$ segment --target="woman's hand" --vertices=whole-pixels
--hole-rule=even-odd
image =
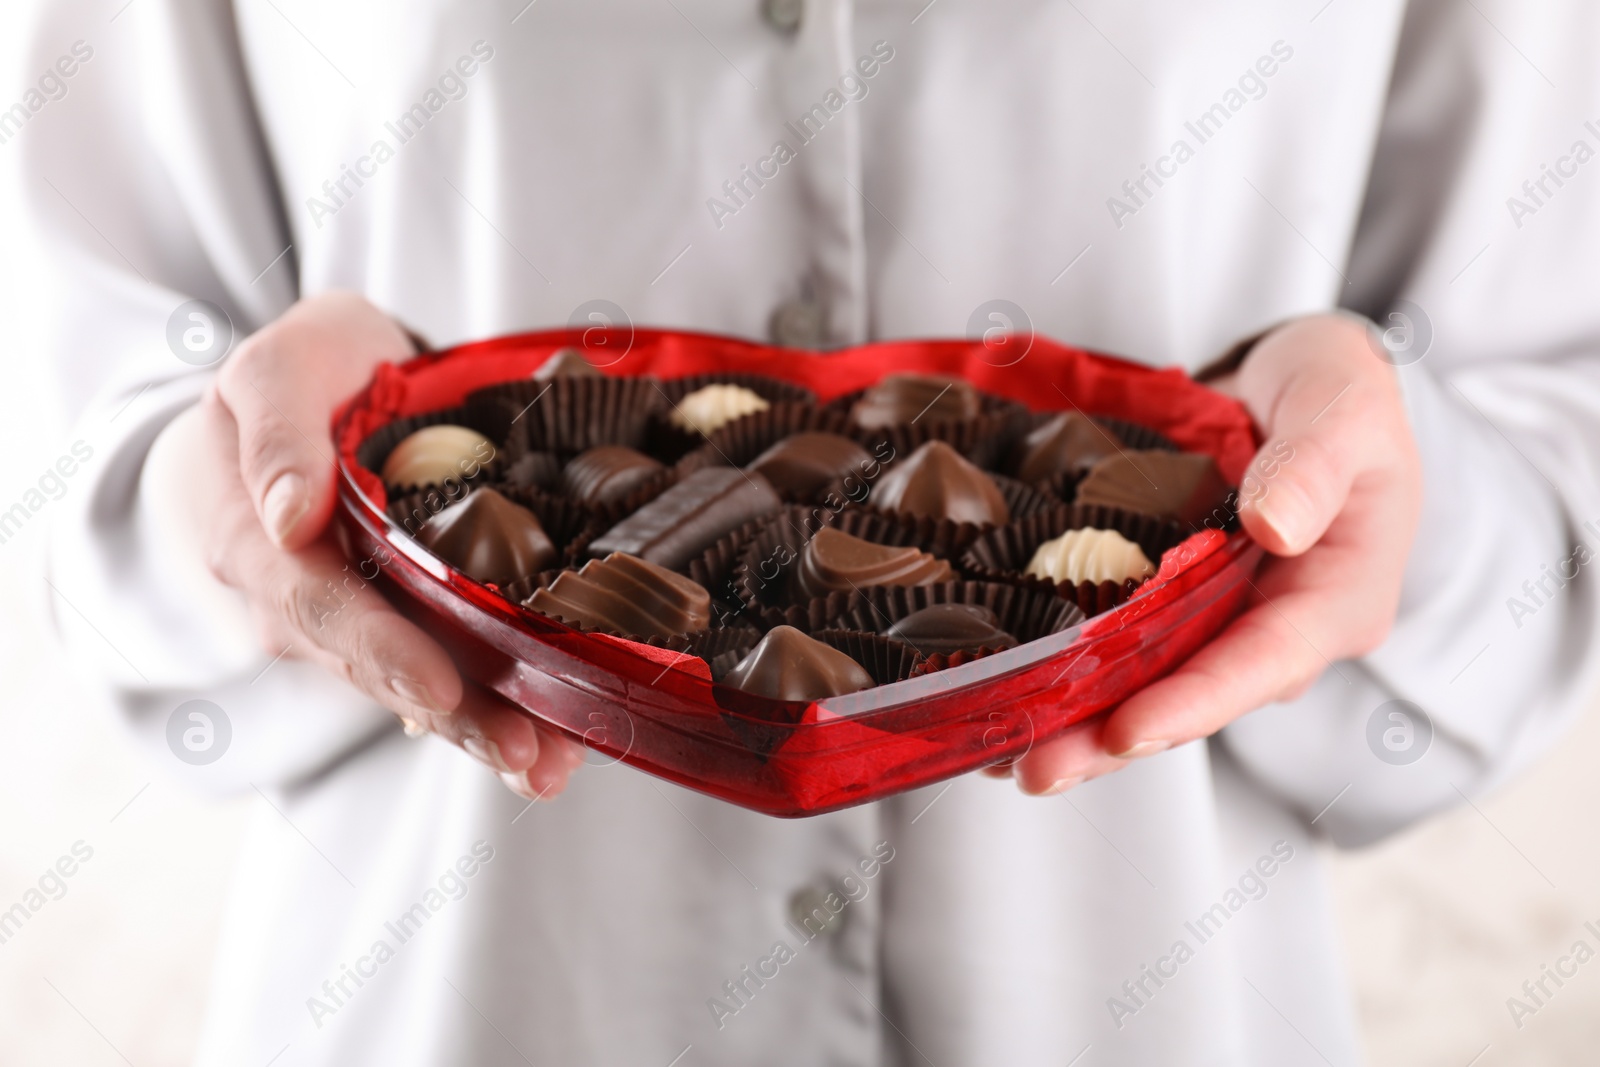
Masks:
[[[582,748],[527,717],[489,691],[465,686],[445,651],[358,578],[329,536],[336,490],[329,422],[334,407],[365,384],[379,363],[405,360],[414,349],[400,327],[365,300],[352,294],[330,294],[305,300],[244,342],[225,364],[201,403],[183,416],[195,489],[204,501],[201,537],[213,575],[245,596],[266,648],[319,662],[415,727],[435,732],[491,767],[514,792],[532,799],[558,794],[582,758]]]
[[[1209,736],[1251,710],[1300,695],[1332,662],[1372,652],[1387,637],[1397,609],[1404,567],[1417,525],[1422,485],[1420,466],[1392,368],[1378,357],[1362,322],[1326,314],[1297,320],[1272,332],[1253,349],[1235,374],[1211,384],[1241,399],[1267,438],[1239,487],[1243,527],[1271,554],[1255,578],[1256,595],[1244,614],[1172,674],[1134,695],[1110,713],[1082,723],[1016,761],[1013,771],[1025,793],[1053,794],[1178,744]]]

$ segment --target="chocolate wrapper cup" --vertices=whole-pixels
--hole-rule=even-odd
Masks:
[[[651,416],[664,402],[657,379],[641,377],[586,377],[537,382],[530,379],[495,384],[469,394],[468,402],[493,406],[508,423],[507,444],[527,450],[574,454],[598,445],[617,444],[644,450]]]
[[[815,639],[845,653],[862,666],[878,686],[905,680],[924,658],[907,644],[874,633],[840,629],[821,630],[813,635]]]
[[[792,406],[816,410],[816,396],[810,390],[786,381],[755,374],[733,373],[717,373],[687,376],[662,382],[663,401],[650,422],[647,453],[670,462],[687,460],[711,440],[696,432],[685,430],[672,424],[670,416],[676,403],[690,393],[710,385],[734,385],[749,389],[773,406]],[[758,412],[720,427],[712,437],[730,430],[739,423],[766,413]],[[701,455],[691,462],[708,466],[708,456]],[[691,466],[688,473],[699,466]]]
[[[522,488],[532,488],[553,492],[558,486],[562,464],[555,454],[548,452],[526,452],[515,460],[497,468],[496,477],[500,484]]]
[[[713,618],[712,628],[692,633],[676,634],[665,637],[636,635],[607,631],[591,631],[576,621],[540,612],[526,603],[536,591],[549,586],[562,574],[577,567],[542,572],[534,578],[513,583],[502,590],[503,594],[529,611],[584,632],[603,632],[626,640],[694,655],[706,661],[708,666],[718,657],[730,655],[741,658],[760,641],[761,632],[753,626],[742,624],[718,628]]]
[[[1128,421],[1111,417],[1095,416],[1093,420],[1115,433],[1129,450],[1146,450],[1179,451],[1178,446],[1162,434],[1150,428]]]
[[[394,448],[409,435],[425,427],[444,424],[463,426],[481,433],[496,445],[496,456],[468,478],[448,479],[446,483],[471,487],[495,481],[505,467],[526,451],[520,444],[507,444],[508,425],[492,405],[469,403],[458,407],[392,421],[371,434],[357,449],[357,460],[365,468],[381,478],[382,468]],[[386,486],[387,496],[396,497],[415,493],[430,487],[421,485]]]
[[[905,541],[880,541],[886,544],[913,544],[937,556],[954,558],[991,526],[920,517],[906,512],[890,511],[872,506],[870,491],[864,501],[862,510],[884,516],[913,531]],[[1060,500],[1012,478],[989,474],[999,488],[1013,521],[1047,513],[1062,506]]]
[[[560,553],[564,565],[577,560],[588,543],[601,532],[590,513],[570,500],[535,489],[501,483],[491,486],[511,501],[532,511]],[[415,539],[421,525],[434,515],[464,498],[465,491],[455,497],[449,494],[459,486],[448,483],[391,499],[386,510],[390,518]],[[506,597],[520,603],[520,599],[506,591],[538,576],[525,577],[498,590]]]
[[[773,445],[787,437],[804,432],[827,432],[850,438],[848,422],[840,413],[822,410],[811,404],[786,401],[773,404],[769,409],[746,416],[720,428],[683,456],[677,465],[684,475],[708,466],[726,466],[745,467]],[[808,502],[785,496],[786,502]]]
[[[1138,545],[1150,561],[1158,567],[1163,553],[1186,538],[1184,530],[1175,523],[1151,516],[1095,505],[1076,505],[995,528],[978,538],[960,558],[961,569],[972,578],[1014,585],[1027,589],[1048,591],[1076,604],[1089,617],[1113,608],[1130,597],[1142,583],[1132,578],[1120,584],[1112,582],[1055,583],[1026,574],[1026,569],[1040,544],[1075,528],[1113,529]]]
[[[905,456],[930,440],[940,440],[950,445],[977,465],[987,470],[995,469],[1029,427],[1029,416],[1025,405],[981,392],[980,413],[972,419],[949,420],[919,419],[914,423],[871,429],[849,422],[849,434],[876,456],[883,453],[878,446],[886,442],[893,450],[894,456]],[[830,401],[823,410],[843,414],[848,420],[850,411],[866,390],[860,390]]]
[[[736,561],[730,574],[733,586],[746,615],[765,629],[784,623],[784,609],[792,605],[790,588],[804,545],[819,529],[836,524],[842,513],[823,508],[808,508],[795,506],[767,519],[737,546]]]
[[[735,584],[734,575],[744,545],[757,533],[771,521],[771,517],[762,517],[746,523],[722,537],[696,559],[691,561],[688,567],[688,576],[710,592],[713,600],[713,614],[727,625],[749,614]]]
[[[1000,627],[1023,644],[1065,630],[1084,620],[1084,613],[1074,604],[1045,591],[1028,589],[1005,583],[970,581],[957,581],[920,586],[886,586],[834,593],[786,611],[786,622],[809,634],[826,629],[848,629],[880,633],[907,616],[933,605],[950,603],[979,605],[995,612]]]

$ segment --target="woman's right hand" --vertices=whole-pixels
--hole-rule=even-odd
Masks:
[[[328,531],[337,493],[329,421],[335,406],[364,386],[380,363],[402,361],[415,354],[411,341],[393,321],[359,295],[336,293],[305,299],[241,344],[223,365],[212,388],[170,431],[183,435],[189,480],[203,506],[196,509],[207,565],[214,577],[245,596],[265,649],[319,662],[418,729],[434,732],[490,766],[513,791],[531,800],[560,793],[584,749],[486,690],[464,684],[447,653],[352,570]]]

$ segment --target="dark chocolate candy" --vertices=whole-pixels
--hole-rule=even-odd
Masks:
[[[614,553],[604,558],[587,562],[580,571],[563,571],[549,586],[538,589],[523,603],[533,610],[570,622],[586,630],[599,630],[622,636],[663,637],[703,631],[709,627],[711,606],[708,591],[690,579],[630,555]]]
[[[1185,525],[1197,526],[1213,515],[1224,515],[1230,490],[1221,477],[1213,460],[1207,455],[1162,451],[1133,451],[1108,458],[1095,465],[1077,488],[1075,504],[1101,505],[1173,519]]]
[[[570,462],[562,472],[560,485],[567,494],[585,504],[605,506],[619,503],[648,479],[664,469],[663,464],[630,448],[618,445],[602,445],[585,451]]]
[[[996,613],[982,605],[959,603],[940,603],[928,606],[902,618],[883,631],[885,636],[899,640],[924,655],[949,654],[959,651],[974,651],[980,648],[1007,649],[1018,646],[1017,638],[1001,629]]]
[[[551,567],[558,559],[557,549],[532,511],[515,504],[491,488],[474,489],[463,501],[439,512],[420,527],[416,538],[447,562],[478,581],[503,585]]]
[[[1104,458],[1118,454],[1124,445],[1112,432],[1078,412],[1062,412],[1028,434],[1021,445],[1021,458],[1016,475],[1019,480],[1033,484],[1043,483],[1065,472],[1082,473]]]
[[[795,578],[796,587],[803,597],[821,597],[829,593],[881,585],[920,585],[950,580],[955,576],[950,564],[914,547],[895,547],[876,544],[826,526],[814,535],[803,550]]]
[[[1010,520],[1008,505],[994,480],[942,441],[928,441],[907,457],[892,464],[871,492],[869,503],[886,510],[906,512],[920,517],[978,524],[1002,524]]]
[[[765,478],[735,468],[713,467],[695,472],[611,528],[589,546],[589,554],[597,557],[621,551],[678,571],[725,534],[748,521],[775,511],[782,503]]]
[[[505,468],[501,476],[505,481],[518,486],[549,489],[559,484],[561,465],[558,458],[553,453],[536,451],[525,453]]]
[[[810,499],[833,483],[853,472],[860,473],[864,466],[874,462],[868,452],[857,443],[841,435],[823,432],[801,432],[778,441],[746,466],[747,471],[760,473],[778,490],[799,499]]]
[[[858,425],[869,429],[908,424],[922,420],[943,421],[971,418],[980,413],[981,401],[977,389],[960,379],[937,375],[899,373],[885,376],[878,384],[865,391],[852,407],[851,416]]]
[[[850,656],[801,632],[792,626],[780,625],[771,630],[750,653],[723,678],[723,684],[754,694],[780,700],[809,701],[855,692],[875,685],[872,676]]]
[[[535,381],[544,382],[560,378],[603,377],[602,372],[592,365],[578,349],[569,347],[561,349],[554,353],[532,374]]]

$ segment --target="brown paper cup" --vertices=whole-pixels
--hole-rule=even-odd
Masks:
[[[901,642],[873,633],[839,629],[821,630],[813,635],[815,639],[848,655],[864,668],[878,686],[905,680],[922,661],[923,657],[909,646]]]
[[[1138,545],[1152,564],[1159,565],[1163,553],[1183,540],[1186,535],[1179,525],[1156,517],[1099,506],[1077,505],[999,527],[984,534],[969,547],[960,560],[961,569],[972,578],[1015,585],[1027,589],[1049,591],[1076,604],[1089,617],[1109,610],[1129,598],[1142,583],[1132,578],[1120,584],[1112,582],[1054,583],[1024,573],[1039,545],[1074,528],[1114,529]]]
[[[616,444],[644,450],[651,414],[664,403],[658,380],[642,377],[559,378],[549,382],[519,380],[488,386],[469,395],[468,401],[493,405],[509,426],[507,440],[527,450],[574,454],[598,445]]]
[[[850,434],[877,456],[879,446],[886,443],[897,456],[904,456],[931,440],[943,441],[986,470],[994,469],[1028,428],[1028,414],[1026,406],[986,393],[981,395],[980,413],[972,419],[946,420],[920,419],[912,423],[869,430],[850,421]],[[843,414],[848,419],[850,411],[866,390],[859,390],[829,402],[823,409]]]
[[[1027,589],[1006,583],[959,581],[906,587],[885,586],[836,593],[787,610],[785,621],[808,634],[824,629],[850,629],[880,633],[902,619],[929,606],[946,603],[979,605],[994,612],[1001,628],[1024,644],[1074,626],[1083,620],[1085,614],[1072,603],[1044,591]]]
[[[769,409],[746,416],[720,428],[683,456],[676,465],[684,475],[709,466],[746,466],[779,441],[798,433],[823,432],[849,437],[847,420],[837,413],[823,410],[809,404],[786,401],[773,404]],[[786,502],[808,503],[785,495]]]

